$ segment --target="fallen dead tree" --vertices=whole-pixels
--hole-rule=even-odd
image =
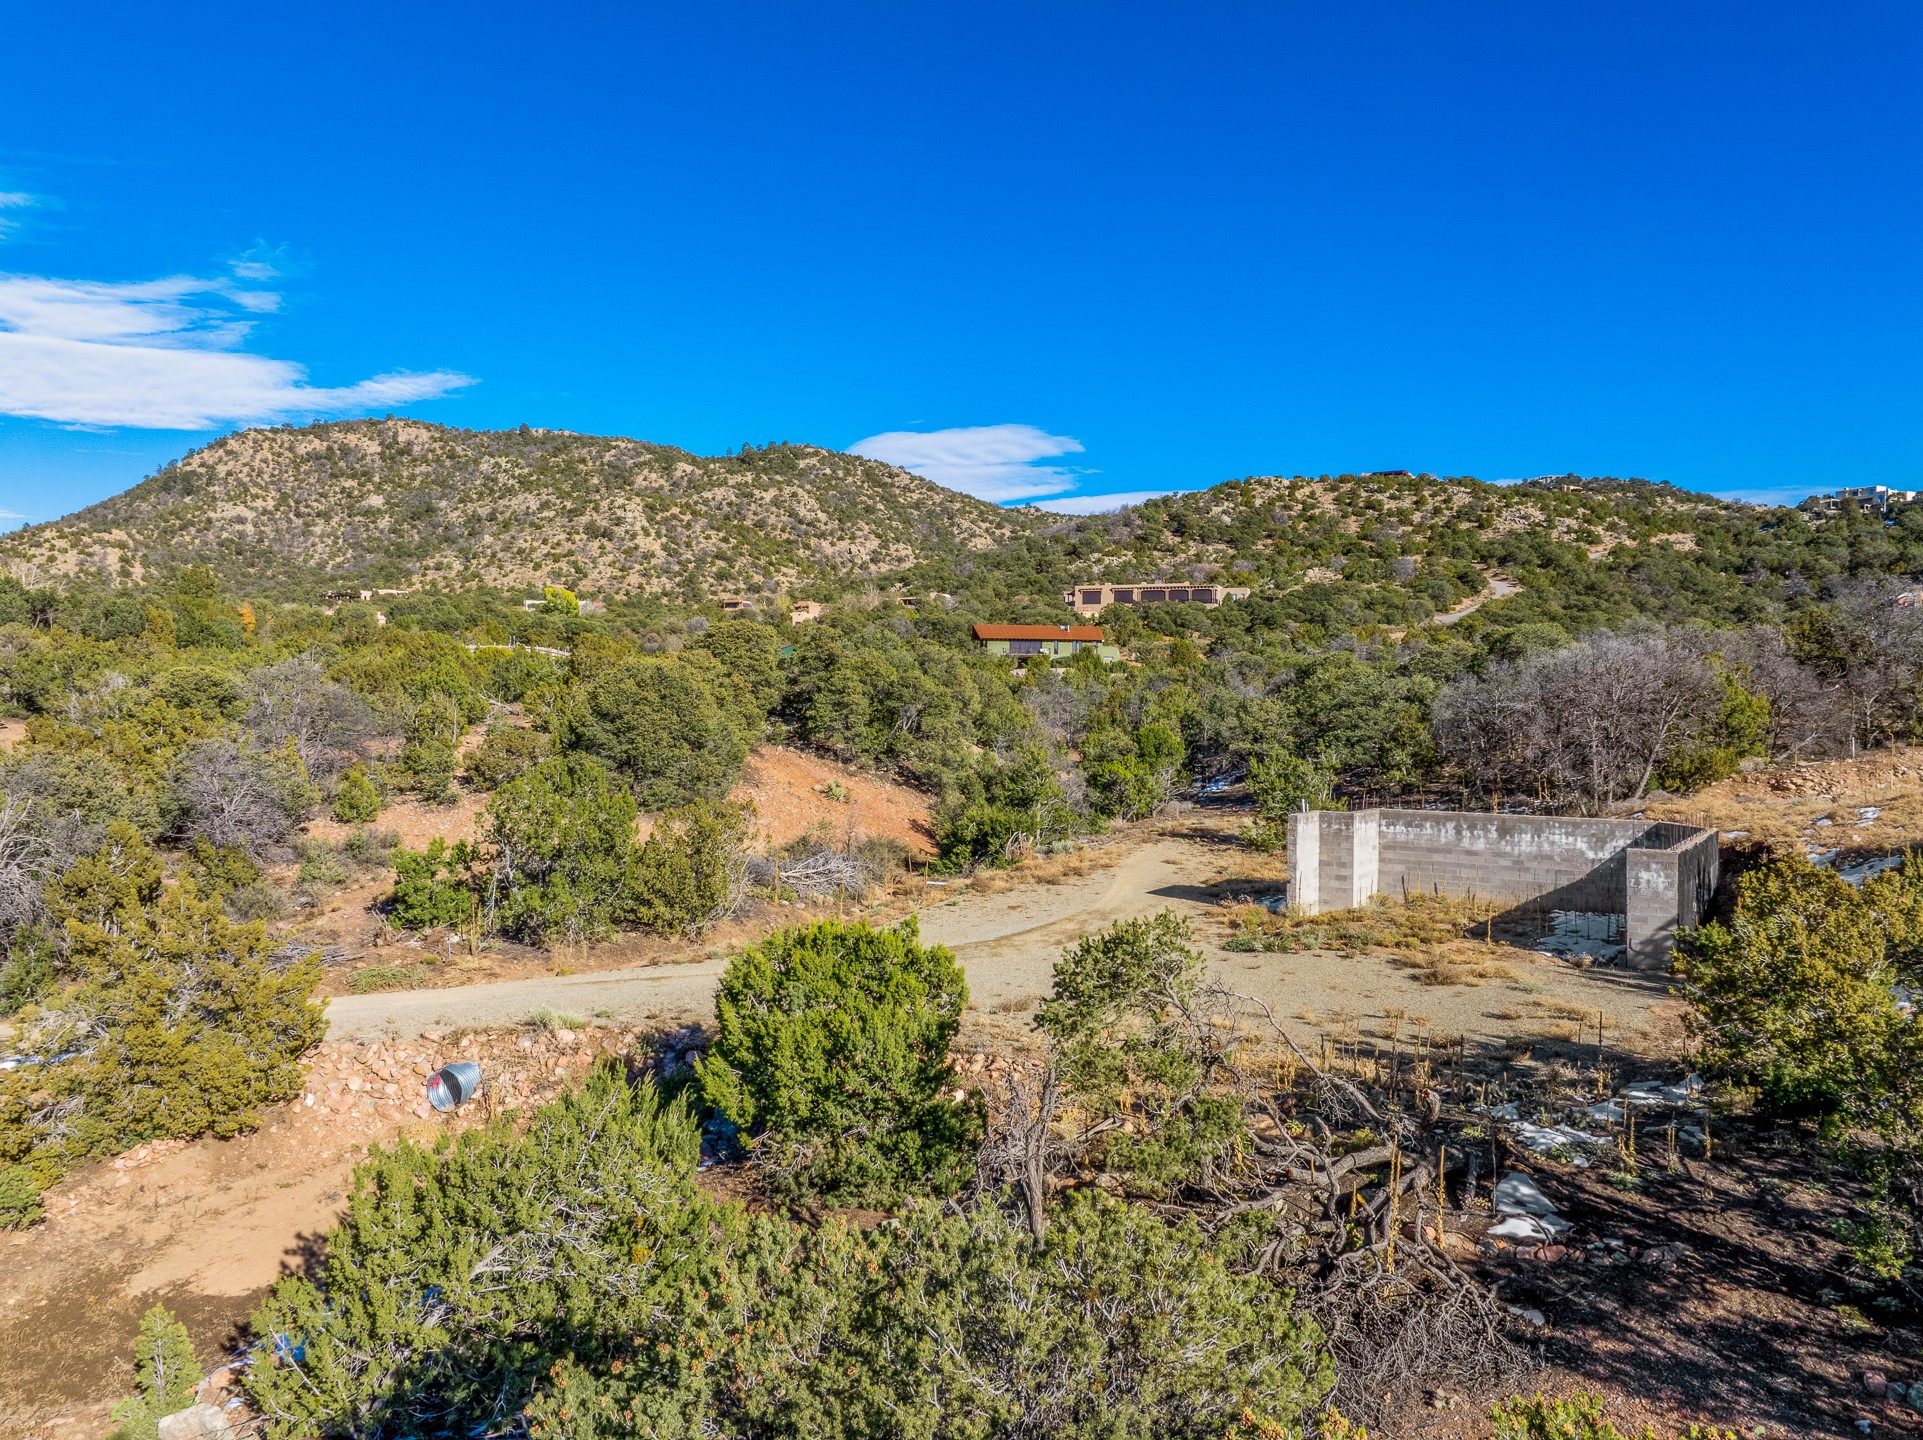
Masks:
[[[868,863],[859,856],[844,850],[822,849],[797,857],[756,860],[752,882],[780,892],[786,891],[803,900],[815,900],[841,895],[862,895],[875,883],[877,877]]]
[[[1481,1390],[1510,1380],[1524,1365],[1523,1351],[1504,1333],[1509,1316],[1493,1291],[1463,1270],[1452,1252],[1475,1253],[1458,1231],[1485,1154],[1469,1087],[1441,1076],[1435,1054],[1420,1042],[1390,1067],[1320,1063],[1302,1051],[1265,1005],[1210,980],[1176,916],[1121,923],[1072,947],[1056,970],[1055,995],[1041,1007],[1037,1051],[1001,1070],[988,1088],[990,1128],[982,1153],[980,1187],[1017,1197],[1037,1238],[1046,1229],[1050,1194],[1085,1185],[1127,1196],[1173,1220],[1192,1217],[1237,1259],[1234,1267],[1292,1288],[1321,1325],[1338,1372],[1336,1407],[1369,1426],[1434,1390]]]

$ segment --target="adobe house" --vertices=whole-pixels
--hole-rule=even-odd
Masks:
[[[1247,587],[1206,584],[1179,584],[1165,582],[1149,585],[1088,584],[1063,593],[1063,600],[1082,616],[1096,615],[1109,604],[1194,603],[1212,608],[1230,599],[1247,600],[1252,591]]]
[[[1012,625],[976,624],[972,628],[977,645],[988,654],[1018,658],[1039,655],[1066,659],[1081,651],[1093,649],[1103,660],[1115,661],[1121,658],[1119,647],[1106,643],[1103,629],[1095,626],[1056,625]]]

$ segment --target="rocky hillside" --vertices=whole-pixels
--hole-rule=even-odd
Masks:
[[[562,582],[594,596],[653,594],[689,599],[780,591],[819,577],[868,576],[987,549],[1043,527],[1037,511],[1000,509],[876,461],[810,447],[779,445],[713,458],[632,440],[543,430],[463,431],[406,420],[344,422],[239,432],[193,452],[126,492],[60,520],[0,536],[0,565],[31,583],[91,572],[127,582],[205,562],[237,585],[299,594],[350,582],[398,586],[430,583],[516,587]]]

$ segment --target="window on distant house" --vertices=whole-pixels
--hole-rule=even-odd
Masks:
[[[1196,602],[1207,604],[1215,603],[1217,596],[1214,587],[1200,587],[1193,590],[1192,597]]]
[[[1190,598],[1190,592],[1187,588],[1170,589],[1169,599],[1174,602],[1187,602]]]
[[[1114,592],[1115,603],[1132,604],[1135,600],[1135,592],[1133,588],[1123,587],[1117,587]]]
[[[1098,589],[1085,589],[1080,592],[1083,606],[1099,606],[1102,602],[1102,592]]]
[[[1036,655],[1042,653],[1042,641],[1030,639],[1016,639],[1009,642],[1009,651],[1010,655],[1025,656]]]
[[[1168,597],[1168,592],[1164,589],[1152,588],[1142,590],[1142,599],[1145,603],[1164,602]]]

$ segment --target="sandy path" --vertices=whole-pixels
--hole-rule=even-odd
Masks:
[[[1520,592],[1521,587],[1518,583],[1492,574],[1488,579],[1488,591],[1464,601],[1449,610],[1435,614],[1429,623],[1441,625],[1452,624],[1472,613],[1488,602],[1505,598]]]
[[[336,997],[328,1003],[329,1039],[364,1039],[395,1035],[414,1036],[427,1027],[487,1027],[520,1024],[539,1008],[587,1018],[603,1015],[623,1019],[711,1015],[713,992],[726,960],[718,958],[684,964],[636,967],[622,970],[435,989]]]
[[[1234,864],[1235,853],[1189,839],[1169,839],[1142,846],[1105,873],[1072,884],[1021,886],[996,896],[974,896],[922,914],[923,939],[950,945],[965,966],[974,1007],[992,1014],[1020,1017],[1049,992],[1055,958],[1081,935],[1113,922],[1169,908],[1188,918],[1213,974],[1229,986],[1264,1002],[1303,1039],[1343,1016],[1365,1025],[1393,1010],[1427,1018],[1441,1032],[1493,1043],[1553,1021],[1558,1006],[1608,1014],[1610,1027],[1645,1027],[1666,993],[1662,980],[1607,970],[1579,970],[1565,963],[1511,950],[1502,956],[1514,979],[1435,987],[1388,958],[1320,952],[1255,954],[1227,951],[1228,926],[1208,885]]]
[[[951,901],[930,899],[919,912],[923,941],[950,946],[965,968],[976,1021],[994,1029],[1026,1028],[1028,1011],[1050,990],[1052,966],[1064,948],[1086,933],[1167,907],[1189,918],[1215,974],[1238,991],[1258,997],[1303,1036],[1344,1017],[1365,1023],[1394,1009],[1426,1018],[1440,1031],[1494,1043],[1552,1021],[1557,1007],[1608,1014],[1611,1028],[1645,1026],[1666,992],[1662,980],[1597,969],[1585,970],[1516,950],[1501,955],[1514,977],[1470,985],[1431,986],[1388,958],[1329,953],[1243,954],[1223,949],[1229,931],[1208,885],[1235,866],[1239,852],[1193,837],[1167,837],[1118,851],[1114,864],[1078,879],[1018,883],[997,894],[967,893]],[[586,1018],[706,1020],[725,957],[700,961],[434,990],[337,997],[328,1004],[333,1039],[417,1034],[423,1027],[517,1025],[541,1007]]]

